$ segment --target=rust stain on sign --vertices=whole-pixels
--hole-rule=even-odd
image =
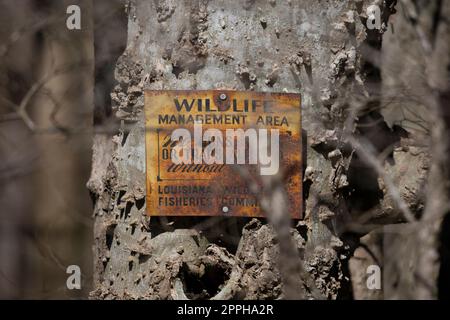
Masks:
[[[260,206],[262,178],[268,175],[279,175],[284,183],[291,217],[298,219],[302,217],[302,147],[300,95],[284,93],[266,93],[219,90],[209,91],[145,91],[147,191],[147,213],[152,216],[214,216],[219,215],[265,217],[264,213]]]

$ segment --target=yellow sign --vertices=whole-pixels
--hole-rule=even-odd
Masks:
[[[291,217],[298,219],[302,217],[302,146],[300,95],[284,93],[265,93],[215,90],[211,91],[145,91],[146,142],[147,213],[152,216],[212,216],[221,215],[263,217],[267,214],[261,209],[260,202],[263,197],[264,176],[277,175],[284,183]]]

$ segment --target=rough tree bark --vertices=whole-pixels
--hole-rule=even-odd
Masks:
[[[200,298],[226,298],[267,299],[287,297],[280,275],[278,238],[273,226],[262,220],[238,220],[179,218],[173,221],[166,219],[149,219],[145,214],[145,167],[143,99],[143,89],[211,89],[220,88],[274,92],[301,92],[303,104],[302,110],[305,144],[304,157],[305,219],[290,230],[298,255],[297,260],[306,272],[299,272],[297,286],[299,297],[336,299],[353,297],[348,262],[362,235],[379,225],[405,221],[404,212],[381,179],[378,172],[365,163],[355,152],[346,135],[351,134],[362,141],[370,141],[377,153],[387,153],[382,165],[396,184],[410,214],[417,215],[421,209],[420,191],[424,172],[412,175],[398,169],[413,163],[419,168],[426,159],[418,148],[392,148],[400,144],[405,131],[390,129],[373,107],[379,104],[379,79],[376,65],[363,58],[362,52],[379,50],[385,28],[370,30],[366,28],[366,8],[372,2],[357,0],[308,1],[254,0],[239,1],[211,0],[157,0],[153,1],[130,1],[125,5],[129,17],[127,48],[117,63],[116,72],[117,85],[112,94],[114,115],[121,120],[122,130],[111,139],[103,134],[95,136],[92,174],[88,186],[95,196],[95,271],[93,298],[138,298],[161,299]],[[383,25],[394,11],[395,1],[376,1],[381,7]],[[239,239],[238,243],[226,240],[231,225]]]

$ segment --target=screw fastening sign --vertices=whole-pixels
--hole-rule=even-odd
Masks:
[[[262,208],[261,203],[268,191],[264,183],[268,176],[275,176],[282,181],[287,197],[289,212],[292,218],[300,219],[302,215],[302,147],[300,95],[288,93],[265,93],[222,90],[198,91],[147,91],[145,92],[147,213],[152,216],[215,216],[219,215],[263,217],[267,214]]]

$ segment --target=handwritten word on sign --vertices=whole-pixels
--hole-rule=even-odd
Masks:
[[[152,216],[214,216],[218,215],[263,217],[267,214],[261,207],[261,202],[268,193],[266,182],[270,175],[282,180],[287,197],[289,212],[293,218],[302,218],[302,148],[300,95],[284,93],[262,93],[213,90],[215,91],[145,91],[147,196],[147,213]]]

